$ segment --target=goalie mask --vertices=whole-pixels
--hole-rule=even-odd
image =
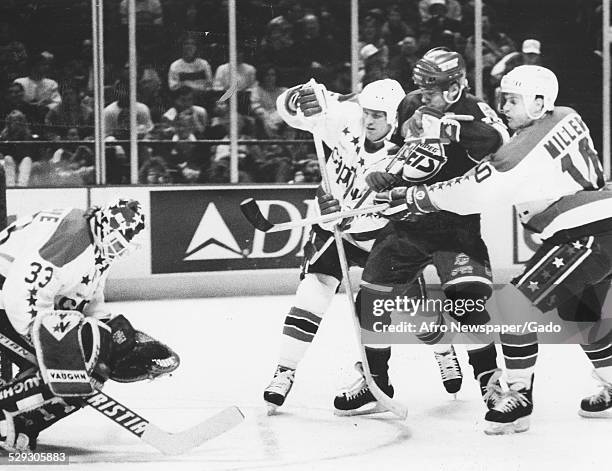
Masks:
[[[90,210],[90,225],[94,242],[104,258],[109,261],[126,255],[137,249],[144,234],[145,222],[144,214],[138,201],[125,199],[118,200],[101,208],[95,207]]]
[[[419,88],[427,90],[437,89],[443,92],[444,100],[449,104],[457,102],[467,85],[465,61],[461,55],[444,47],[439,47],[430,50],[420,59],[417,62],[413,70],[413,81]],[[459,88],[459,92],[453,96],[450,95],[449,90],[452,84],[457,84]]]
[[[558,93],[559,89],[558,81],[556,75],[548,69],[540,66],[530,65],[523,65],[515,68],[503,77],[501,81],[500,88],[503,97],[503,93],[512,93],[522,96],[526,112],[528,117],[535,120],[540,118],[548,111],[553,111]],[[542,112],[538,115],[532,115],[529,110],[538,97],[543,98],[543,105]]]

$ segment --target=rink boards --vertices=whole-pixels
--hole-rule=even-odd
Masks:
[[[147,235],[141,251],[113,267],[107,286],[107,297],[112,300],[149,299],[176,297],[225,296],[291,293],[298,283],[297,270],[309,228],[300,228],[280,233],[268,234],[255,231],[240,213],[239,202],[252,196],[259,201],[264,215],[274,222],[292,221],[315,214],[313,200],[316,185],[172,186],[126,186],[94,188],[7,189],[9,223],[17,216],[43,209],[71,206],[86,209],[89,205],[102,204],[119,196],[140,200],[147,217]],[[537,245],[532,236],[524,232],[517,220],[512,208],[508,206],[482,214],[482,232],[489,249],[496,283],[507,281],[530,256]],[[428,281],[435,282],[435,274],[427,271]]]

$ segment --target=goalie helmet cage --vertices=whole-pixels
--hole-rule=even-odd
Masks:
[[[7,216],[6,193],[6,182],[5,173],[3,165],[0,165],[0,230],[3,230],[7,225]],[[0,352],[0,379],[7,381],[12,380],[13,372],[11,363],[7,357]]]

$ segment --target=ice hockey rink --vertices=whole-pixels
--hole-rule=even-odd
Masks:
[[[164,456],[91,409],[82,410],[40,434],[38,451],[65,452],[70,456],[70,469],[82,470],[118,470],[338,470],[477,470],[594,469],[609,461],[612,420],[585,420],[576,415],[580,398],[594,391],[590,365],[578,346],[542,346],[535,379],[533,425],[527,433],[510,436],[486,436],[483,432],[483,405],[463,347],[459,347],[465,382],[456,400],[444,391],[433,355],[424,345],[396,345],[390,369],[397,397],[410,408],[407,421],[399,421],[389,413],[349,418],[333,416],[332,400],[338,390],[357,376],[352,366],[358,355],[345,296],[337,295],[317,337],[298,370],[292,392],[278,415],[268,417],[261,396],[276,366],[282,321],[292,299],[288,296],[269,296],[147,301],[110,303],[114,313],[125,313],[136,327],[170,344],[181,355],[182,364],[172,377],[132,385],[109,383],[104,390],[167,431],[182,431],[230,405],[240,406],[247,419],[236,428],[181,456]]]

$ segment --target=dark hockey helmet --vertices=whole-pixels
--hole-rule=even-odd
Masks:
[[[466,67],[465,62],[461,54],[450,50],[444,47],[439,47],[430,50],[420,59],[417,62],[413,70],[413,81],[419,88],[426,89],[431,89],[436,88],[444,91],[448,90],[451,84],[458,83],[462,90],[466,85]]]

